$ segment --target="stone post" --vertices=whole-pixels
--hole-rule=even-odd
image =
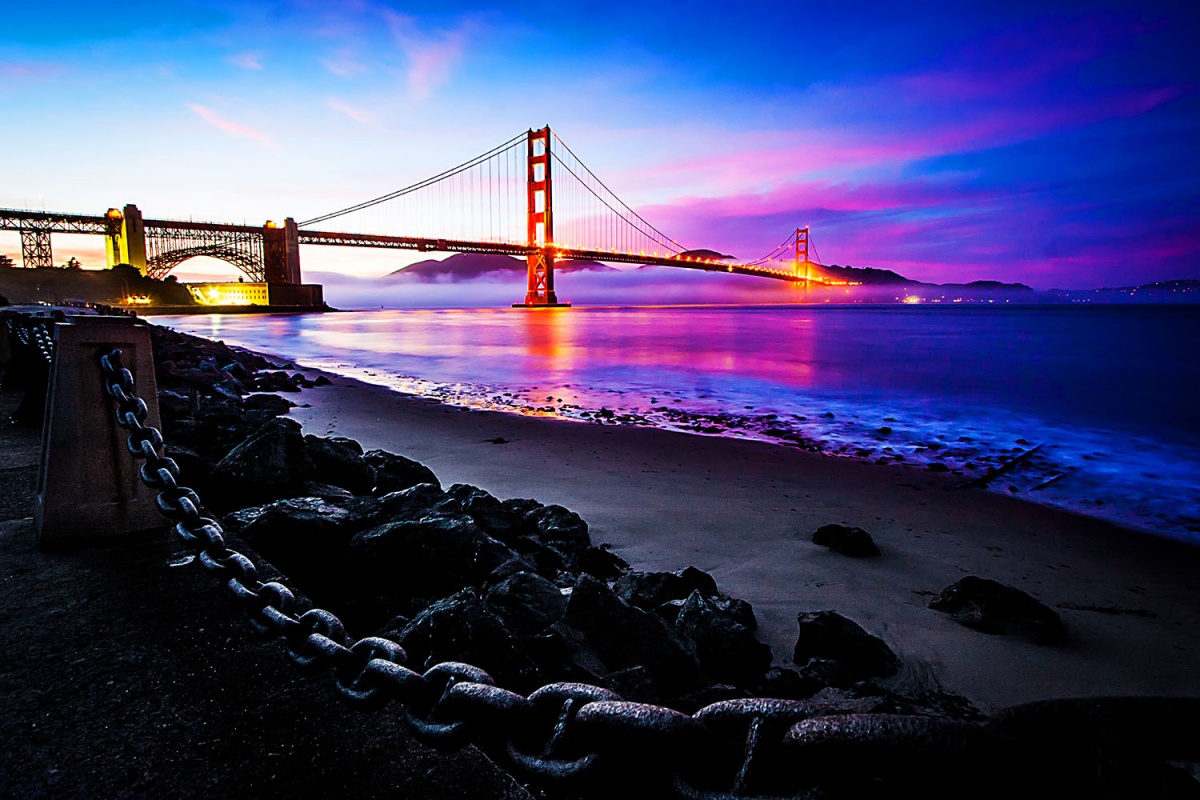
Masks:
[[[123,351],[123,363],[135,375],[136,394],[146,402],[149,412],[144,424],[161,429],[149,328],[133,318],[79,315],[54,327],[55,350],[48,385],[34,521],[38,545],[44,548],[81,544],[120,534],[168,525],[156,506],[153,492],[142,483],[139,474],[141,461],[131,457],[126,448],[127,432],[116,423],[114,402],[106,393],[98,357],[116,346]]]

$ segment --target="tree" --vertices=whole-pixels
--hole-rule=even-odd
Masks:
[[[14,260],[10,257],[4,254],[0,254],[0,268],[11,268],[15,266]]]

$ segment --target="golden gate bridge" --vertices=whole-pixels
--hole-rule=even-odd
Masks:
[[[527,265],[527,293],[516,306],[545,307],[560,305],[555,286],[555,265],[568,259],[664,266],[750,275],[807,284],[834,282],[813,271],[808,228],[799,228],[770,253],[752,261],[738,262],[709,250],[688,249],[650,223],[617,196],[548,126],[525,132],[453,168],[396,191],[297,223],[289,216],[282,225],[255,226],[144,218],[134,204],[98,216],[0,208],[0,230],[17,230],[21,233],[23,266],[54,267],[50,236],[56,232],[101,234],[107,237],[107,265],[130,264],[149,277],[161,279],[190,257],[207,256],[226,261],[269,290],[272,305],[319,305],[319,286],[306,291],[301,279],[299,251],[300,244],[384,248],[437,252],[488,253],[524,257]]]

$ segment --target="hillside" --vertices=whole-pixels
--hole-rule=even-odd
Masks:
[[[171,276],[162,282],[144,276],[125,264],[113,268],[97,270],[69,268],[27,268],[8,267],[0,268],[0,296],[12,304],[53,303],[76,300],[105,304],[118,305],[129,295],[149,297],[151,305],[192,305],[193,301],[188,291]]]

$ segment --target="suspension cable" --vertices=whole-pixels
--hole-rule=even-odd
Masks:
[[[651,224],[625,203],[597,176],[587,166],[552,129],[551,133],[555,139],[587,173],[625,209],[645,226],[662,238],[657,241],[666,247],[668,241],[681,251],[687,249]],[[629,223],[627,218],[606,202],[563,162],[559,156],[554,157],[598,199]],[[652,239],[651,235],[642,230],[643,234]]]
[[[515,137],[483,154],[432,177],[385,195],[333,212],[298,223],[299,228],[325,221],[373,206],[418,190],[445,179],[453,177],[511,148],[526,137],[527,133],[523,132]]]

